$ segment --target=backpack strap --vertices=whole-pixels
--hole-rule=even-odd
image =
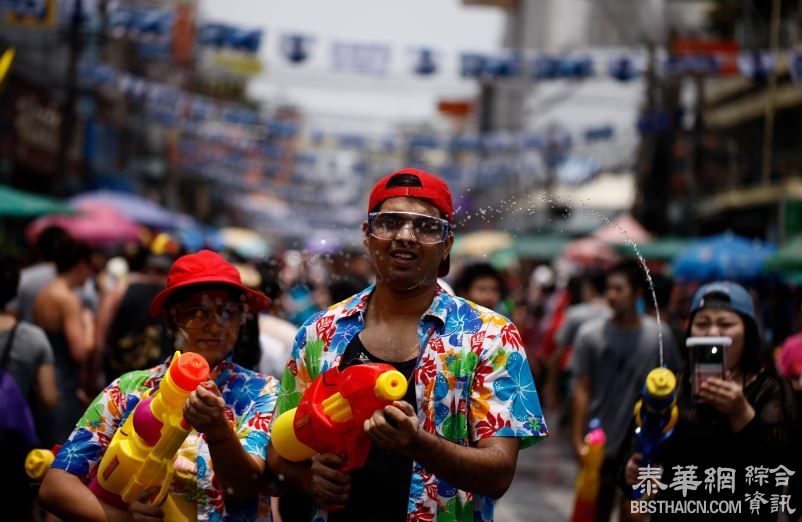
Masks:
[[[9,332],[8,337],[5,344],[3,349],[2,356],[0,356],[0,370],[6,370],[8,363],[9,363],[11,350],[16,331],[20,321],[17,321]]]

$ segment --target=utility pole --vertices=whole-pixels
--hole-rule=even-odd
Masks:
[[[768,83],[768,90],[765,108],[764,127],[764,136],[762,160],[762,183],[767,186],[770,182],[773,159],[773,145],[774,125],[776,106],[777,76],[777,65],[776,62],[769,72]],[[777,57],[779,48],[779,38],[780,20],[781,0],[772,0],[772,7],[770,23],[770,45],[772,56]]]
[[[62,108],[56,177],[54,185],[54,193],[59,196],[66,196],[68,192],[68,185],[71,139],[75,124],[75,103],[77,96],[77,66],[82,52],[83,40],[81,35],[83,20],[83,0],[75,0],[70,19],[68,35],[68,45],[69,51],[67,69],[65,80],[65,100]]]

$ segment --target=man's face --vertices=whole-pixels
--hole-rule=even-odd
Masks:
[[[379,213],[397,213],[403,224],[392,237],[382,238],[370,233],[367,221],[363,223],[363,242],[376,269],[377,280],[397,290],[409,290],[419,287],[436,283],[439,265],[449,254],[453,241],[453,235],[449,233],[445,240],[434,243],[422,241],[421,233],[415,228],[421,223],[413,214],[435,218],[441,218],[439,210],[432,204],[424,200],[407,197],[392,197],[383,202],[379,209]]]
[[[638,296],[632,287],[624,274],[612,273],[607,278],[606,296],[611,308],[615,314],[619,314],[634,310]]]

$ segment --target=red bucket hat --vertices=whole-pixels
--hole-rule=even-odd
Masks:
[[[209,250],[201,250],[201,251],[178,258],[172,266],[167,276],[167,287],[155,296],[150,305],[150,314],[155,317],[161,315],[164,311],[164,305],[175,290],[185,287],[202,284],[222,284],[231,286],[242,292],[246,299],[250,312],[258,312],[270,306],[271,300],[262,293],[252,290],[242,284],[240,273],[236,268],[217,253]]]
[[[378,181],[371,191],[369,199],[368,212],[371,212],[384,201],[393,197],[408,197],[426,200],[433,204],[442,214],[444,219],[453,225],[453,207],[451,191],[446,183],[440,178],[423,170],[411,168],[405,168],[394,172]],[[387,188],[387,185],[392,178],[404,174],[411,175],[420,179],[421,187],[395,187]],[[450,266],[450,255],[441,262],[438,272],[438,277],[443,277],[448,274]]]

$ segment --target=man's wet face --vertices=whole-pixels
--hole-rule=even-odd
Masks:
[[[424,200],[406,197],[394,197],[383,202],[379,209],[380,213],[396,213],[400,224],[396,234],[392,239],[376,237],[377,234],[370,234],[365,225],[365,244],[375,265],[378,279],[399,289],[409,289],[424,285],[432,284],[436,281],[439,265],[446,256],[451,242],[450,238],[434,243],[420,241],[432,241],[431,237],[422,237],[426,232],[426,220],[416,220],[416,215],[441,218],[439,210],[432,204]]]

